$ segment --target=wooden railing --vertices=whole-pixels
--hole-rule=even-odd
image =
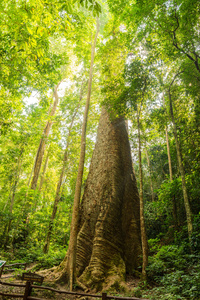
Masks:
[[[106,294],[108,293],[103,293],[98,295],[94,294],[83,293],[77,292],[72,292],[63,290],[59,290],[49,287],[33,285],[32,286],[31,282],[27,281],[26,284],[18,284],[3,282],[0,279],[0,285],[4,285],[16,287],[23,287],[26,289],[25,290],[24,294],[10,294],[2,292],[0,292],[0,296],[1,295],[5,297],[18,298],[23,298],[23,300],[47,300],[45,299],[39,298],[31,296],[30,296],[32,289],[48,290],[56,293],[69,295],[80,296],[85,296],[95,298],[100,298],[103,300],[115,299],[116,300],[149,300],[147,299],[138,298],[132,297],[127,297],[111,296]]]

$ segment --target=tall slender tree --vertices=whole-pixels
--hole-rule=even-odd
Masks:
[[[50,149],[48,149],[46,156],[45,162],[44,163],[43,170],[41,175],[39,187],[39,191],[41,191],[43,184],[45,176],[46,171],[47,169],[49,158]]]
[[[170,147],[168,133],[168,129],[166,124],[165,129],[165,133],[167,149],[168,161],[169,170],[170,180],[172,183],[173,179],[172,165],[171,158]],[[172,196],[173,210],[173,214],[174,224],[177,228],[177,205],[175,195]],[[163,105],[165,108],[164,92],[163,93]]]
[[[140,117],[142,106],[142,100],[140,104],[136,104],[137,108],[137,121],[138,141],[138,147],[139,167],[139,177],[140,187],[139,191],[140,207],[140,228],[141,232],[142,252],[143,262],[142,267],[142,280],[146,281],[147,277],[146,272],[146,268],[148,264],[148,245],[144,216],[144,208],[143,189],[143,180],[142,161],[141,142],[141,132]]]
[[[87,123],[89,108],[91,93],[92,84],[93,70],[94,63],[95,51],[99,29],[99,20],[97,17],[96,28],[96,32],[93,42],[92,40],[91,54],[91,58],[89,75],[88,86],[87,97],[83,120],[81,139],[81,149],[80,154],[78,171],[76,183],[74,201],[72,217],[70,236],[68,251],[66,257],[62,263],[65,266],[59,279],[59,280],[63,280],[68,281],[70,286],[70,290],[73,290],[73,285],[76,280],[76,253],[78,228],[79,216],[79,211],[81,192],[82,181],[84,166],[85,155],[86,139],[86,133]]]
[[[149,171],[150,179],[151,196],[152,202],[154,201],[154,191],[153,186],[152,175],[152,171],[150,161],[148,152],[146,142],[145,143],[145,149],[147,161]]]
[[[31,189],[35,190],[36,189],[40,171],[43,159],[45,149],[47,141],[53,121],[52,122],[52,118],[55,114],[59,99],[57,91],[60,83],[55,87],[53,94],[54,99],[53,105],[49,114],[49,116],[50,120],[48,120],[43,132],[43,135],[40,141],[35,160],[34,167],[33,177],[31,183]]]
[[[193,229],[192,218],[192,214],[188,197],[188,194],[186,185],[185,172],[182,160],[181,153],[181,147],[180,142],[178,138],[177,127],[176,121],[174,115],[173,105],[172,94],[171,89],[174,82],[180,72],[178,72],[174,77],[170,84],[168,89],[169,105],[169,109],[172,122],[173,126],[173,131],[176,145],[176,149],[177,153],[178,163],[180,171],[182,183],[182,187],[184,202],[186,214],[188,231],[188,234],[190,241]]]
[[[52,232],[54,220],[55,219],[57,210],[58,204],[60,200],[62,192],[62,188],[63,180],[65,173],[67,165],[68,159],[69,147],[71,136],[71,132],[77,113],[80,106],[81,101],[83,96],[84,87],[84,83],[82,83],[79,101],[72,118],[68,133],[66,146],[64,154],[63,163],[59,179],[57,184],[56,193],[54,201],[53,209],[47,232],[47,234],[43,250],[44,253],[48,253],[49,249],[50,240]]]

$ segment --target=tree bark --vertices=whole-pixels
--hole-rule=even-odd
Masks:
[[[5,242],[4,241],[4,246],[6,249],[9,239],[9,233],[11,229],[12,220],[11,215],[12,217],[14,203],[16,191],[20,176],[21,170],[22,160],[22,156],[24,149],[23,147],[20,154],[18,161],[16,171],[14,175],[14,182],[12,188],[12,190],[10,194],[11,195],[10,204],[10,210],[9,208],[10,218],[7,226]]]
[[[170,181],[174,181],[173,180],[172,165],[171,160],[170,148],[169,143],[168,133],[167,126],[165,127],[166,141],[167,149],[168,161],[169,171],[170,177]]]
[[[43,133],[43,137],[41,138],[37,153],[34,166],[34,172],[31,184],[31,189],[35,190],[37,186],[38,179],[43,159],[45,149],[47,140],[49,135],[52,124],[52,119],[48,120]],[[55,99],[50,114],[49,113],[50,118],[54,116],[55,114],[58,103],[59,98],[58,97],[57,90],[59,85],[55,87],[54,93],[54,97]]]
[[[98,290],[123,286],[126,274],[133,274],[140,265],[141,246],[140,231],[140,217],[139,198],[135,176],[133,172],[129,141],[124,119],[120,117],[111,122],[108,112],[103,108],[98,129],[97,140],[93,154],[89,172],[81,204],[78,230],[77,249],[77,264],[76,269],[79,282],[84,286]]]
[[[140,201],[140,226],[141,232],[142,252],[143,261],[142,268],[142,280],[146,280],[147,278],[146,273],[146,269],[148,262],[148,244],[146,232],[144,216],[144,210],[143,191],[143,181],[142,166],[141,147],[140,125],[140,113],[138,107],[137,108],[137,117],[138,141],[138,145],[139,165],[139,171],[140,191],[139,195]]]
[[[151,166],[149,157],[146,145],[145,147],[147,160],[147,162],[149,170],[150,178],[150,183],[151,193],[152,203],[154,200],[154,192],[152,178]]]
[[[192,215],[189,201],[188,196],[186,184],[185,175],[185,171],[183,165],[181,154],[181,150],[180,143],[178,138],[177,129],[176,123],[173,111],[173,107],[171,94],[170,87],[169,88],[169,98],[170,114],[173,126],[173,130],[176,146],[176,147],[178,162],[179,167],[182,181],[182,187],[184,202],[186,214],[188,231],[188,235],[190,240],[191,240],[191,235],[193,230],[192,219]],[[173,83],[174,82],[170,83],[173,84]]]
[[[167,148],[168,162],[169,168],[170,180],[172,183],[173,179],[172,166],[171,160],[170,149],[169,143],[168,134],[167,126],[165,127],[166,139]],[[178,224],[177,213],[177,205],[175,195],[173,195],[172,197],[173,209],[173,213],[174,225],[176,228]]]
[[[25,202],[26,202],[28,194],[28,189],[29,191],[32,176],[34,171],[35,164],[35,162],[33,166],[30,174],[29,177],[27,184],[27,187],[25,197]]]
[[[80,154],[78,171],[75,192],[73,209],[71,226],[70,237],[68,251],[66,257],[64,261],[66,260],[65,266],[62,274],[60,280],[68,281],[70,285],[70,290],[73,290],[73,285],[76,279],[76,275],[75,271],[76,267],[76,256],[77,236],[78,232],[79,212],[79,206],[81,194],[82,179],[83,175],[85,155],[86,137],[86,131],[88,114],[90,101],[92,82],[93,67],[94,63],[95,49],[98,35],[99,31],[99,21],[97,18],[96,32],[94,40],[91,51],[91,59],[89,76],[88,87],[87,98],[84,115],[82,128],[81,143],[81,150]]]
[[[68,158],[68,153],[70,140],[71,136],[71,132],[74,122],[76,116],[83,96],[83,82],[82,84],[79,101],[78,105],[72,118],[71,125],[70,123],[69,129],[66,146],[63,160],[63,164],[59,179],[57,186],[56,192],[53,209],[51,217],[48,228],[47,235],[43,250],[44,253],[48,253],[49,249],[51,235],[53,227],[54,220],[56,216],[57,208],[58,204],[60,200],[61,194],[62,194],[61,189],[63,183],[63,179],[65,172],[67,164]]]
[[[168,163],[169,169],[170,180],[171,182],[173,181],[173,177],[172,166],[171,159],[170,148],[168,134],[168,129],[166,124],[165,129],[166,142],[167,148]],[[173,212],[173,214],[174,224],[176,228],[178,224],[177,213],[177,205],[175,195],[173,195],[172,198]],[[165,107],[164,91],[163,94],[163,106]]]
[[[45,161],[41,177],[39,187],[39,191],[41,191],[43,185],[44,179],[48,164],[49,156],[49,150],[48,150]]]

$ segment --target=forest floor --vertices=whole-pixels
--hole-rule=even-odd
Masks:
[[[43,299],[48,299],[63,300],[70,299],[68,300],[80,299],[85,300],[89,297],[65,295],[46,290],[33,289],[32,292],[31,296],[34,296]],[[124,296],[129,296],[130,297],[134,295],[133,292],[135,288],[137,288],[140,279],[130,276],[127,278],[126,284],[127,286],[127,290],[130,291],[128,295],[125,293],[116,292],[115,295],[123,297]],[[0,285],[0,291],[4,293],[15,294],[24,294],[25,288],[23,287],[16,287],[4,285]],[[2,275],[1,280],[2,282],[11,283],[21,284],[25,284],[25,282],[20,279],[20,276],[17,276],[10,273],[7,273]],[[42,286],[49,287],[59,290],[67,290],[65,286],[50,282],[45,281],[45,278]],[[0,300],[5,300],[14,299],[8,297],[0,296]],[[82,290],[76,290],[76,292],[84,293],[83,292]],[[18,300],[22,299],[20,298],[14,298]],[[31,270],[29,267],[27,270]],[[89,293],[91,292],[86,292]]]

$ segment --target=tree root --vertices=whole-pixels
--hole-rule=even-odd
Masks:
[[[86,286],[77,279],[76,282],[78,286],[86,292],[90,291],[89,290],[87,286]]]

